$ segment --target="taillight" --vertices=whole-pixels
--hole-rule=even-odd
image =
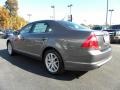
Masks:
[[[99,49],[98,41],[96,36],[93,32],[84,42],[81,47],[83,48],[92,49]]]

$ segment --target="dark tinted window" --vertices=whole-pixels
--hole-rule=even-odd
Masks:
[[[120,29],[120,25],[113,25],[109,27],[111,28],[109,29]]]
[[[102,30],[102,26],[93,26],[93,28],[91,29],[96,30]]]
[[[74,22],[64,21],[58,21],[58,23],[67,28],[74,30],[92,30],[87,27],[73,23]]]

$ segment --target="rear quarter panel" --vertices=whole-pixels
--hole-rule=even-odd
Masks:
[[[87,56],[88,52],[88,50],[85,50],[81,48],[81,46],[82,44],[91,33],[91,31],[77,31],[71,30],[71,31],[60,33],[56,33],[55,36],[52,37],[54,38],[48,41],[48,46],[50,46],[54,47],[59,51],[65,62],[68,61],[77,61],[75,62],[79,61],[84,62],[86,61],[83,59],[85,57],[87,58],[86,60],[90,58],[88,54]]]

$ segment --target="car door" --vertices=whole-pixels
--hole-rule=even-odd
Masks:
[[[27,53],[29,49],[28,47],[29,39],[28,39],[30,36],[30,32],[32,28],[33,24],[29,24],[27,25],[21,29],[19,35],[18,34],[14,42],[15,46],[15,49],[21,52]]]
[[[29,49],[29,53],[35,56],[40,57],[41,54],[44,47],[45,47],[45,43],[47,42],[49,36],[49,32],[53,31],[52,30],[46,22],[37,22],[33,25],[35,26],[33,27],[31,32],[30,35],[32,37],[29,37],[29,44],[28,42],[29,46],[28,45]]]

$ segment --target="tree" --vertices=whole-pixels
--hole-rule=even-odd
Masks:
[[[27,24],[27,21],[23,20],[25,19],[19,16],[17,16],[15,17],[14,18],[13,26],[14,30],[18,30],[22,27]]]
[[[0,23],[1,26],[4,26],[4,29],[11,29],[18,30],[19,29],[27,23],[24,19],[25,18],[23,18],[19,16],[18,15],[17,10],[18,12],[18,1],[16,0],[7,0],[5,3],[4,8],[5,9],[1,11],[3,14],[8,13],[6,14],[7,16],[2,15],[2,23]],[[5,12],[2,11],[6,10],[5,11]]]
[[[5,28],[9,28],[10,22],[9,21],[10,17],[8,12],[5,8],[0,6],[0,28],[7,29]]]
[[[28,23],[24,20],[25,19],[17,15],[16,16],[12,16],[10,15],[8,10],[5,8],[1,6],[0,7],[0,28],[6,30],[7,29],[11,29],[18,30],[19,29],[26,24]]]
[[[18,7],[18,1],[16,0],[7,0],[5,3],[5,8],[9,11],[10,15],[15,16],[17,15]]]

